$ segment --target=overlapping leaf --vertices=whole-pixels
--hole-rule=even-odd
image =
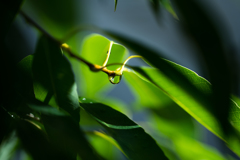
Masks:
[[[71,114],[76,121],[79,121],[79,109],[78,98],[75,81],[74,80],[74,76],[71,67],[70,63],[68,61],[62,54],[59,46],[49,39],[45,37],[41,37],[38,43],[36,51],[33,60],[32,65],[34,80],[34,90],[36,98],[48,104],[53,97],[59,107],[65,110]]]
[[[22,146],[23,146],[34,159],[38,160],[47,159],[45,160],[56,159],[60,159],[65,156],[58,151],[53,147],[52,146],[49,142],[46,135],[42,130],[32,123],[28,121],[18,119],[16,122],[17,128],[17,134],[21,141]]]
[[[115,110],[110,107],[103,104],[94,102],[85,98],[80,98],[80,105],[90,114],[102,125],[103,125],[110,134],[118,143],[127,156],[131,159],[139,159],[137,160],[146,159],[168,159],[164,154],[163,152],[152,138],[138,125],[123,114]]]
[[[196,94],[187,88],[185,88],[174,81],[171,80],[166,76],[159,70],[154,68],[145,67],[145,68],[132,67],[132,69],[137,76],[142,79],[157,86],[161,91],[167,95],[187,112],[204,126],[212,132],[221,138],[226,140],[221,130],[220,125],[217,120],[215,116],[211,114],[212,113],[205,109],[206,106],[210,106],[212,104],[206,99],[202,99],[199,97],[195,97]],[[191,85],[195,85],[199,90],[197,91],[207,95],[211,93],[211,86],[209,82],[192,71],[186,68],[169,61],[165,61],[179,70],[186,78],[190,81]],[[232,123],[234,127],[239,128],[239,120],[240,122],[239,116],[235,116],[230,119],[231,125]],[[230,114],[237,115],[240,109],[235,103],[231,103],[234,110],[235,111]],[[229,140],[229,145],[235,152],[239,153],[237,149],[240,146],[233,146]],[[124,71],[128,74],[133,74],[128,72],[133,72],[133,71],[129,70]],[[236,138],[234,140],[238,141],[235,134],[235,136],[231,136]]]
[[[213,148],[200,142],[195,139],[191,138],[181,131],[186,128],[184,126],[186,122],[182,121],[175,122],[173,121],[169,121],[161,117],[157,116],[153,114],[150,119],[150,126],[155,130],[162,133],[166,139],[170,138],[174,145],[174,149],[176,149],[177,156],[178,155],[179,155],[181,159],[188,160],[194,159],[198,160],[202,159],[221,160],[219,159],[223,160],[226,158]]]
[[[210,81],[212,85],[213,97],[212,95],[213,103],[211,106],[213,113],[217,118],[220,123],[222,128],[225,133],[231,133],[232,131],[230,125],[227,120],[228,115],[230,108],[230,100],[231,90],[234,89],[235,84],[237,77],[234,77],[234,65],[235,61],[232,57],[234,52],[232,52],[234,47],[231,43],[232,39],[228,33],[225,27],[225,23],[220,16],[209,10],[203,5],[207,5],[194,0],[173,0],[174,3],[178,9],[182,26],[188,35],[193,39],[201,54],[208,70],[209,76]],[[221,33],[226,33],[224,35]],[[225,47],[229,45],[230,47]],[[214,20],[219,19],[216,21]]]
[[[76,1],[72,0],[66,1],[59,1],[55,0],[51,1],[51,2],[47,0],[35,1],[28,0],[23,4],[22,9],[27,14],[31,15],[37,23],[52,35],[55,37],[60,38],[66,33],[66,30],[70,30],[77,23],[76,19],[79,18],[77,13],[82,10],[80,8],[76,9],[74,6],[76,5]]]
[[[41,114],[41,122],[43,123],[46,133],[48,140],[51,144],[52,149],[53,148],[63,156],[65,156],[65,159],[76,159],[76,155],[78,154],[83,160],[93,160],[102,159],[94,150],[89,143],[85,137],[85,136],[78,123],[78,122],[74,121],[70,115],[66,112],[64,110],[60,110],[56,108],[46,105],[41,102],[36,102],[34,103],[29,104],[29,107],[33,110]]]

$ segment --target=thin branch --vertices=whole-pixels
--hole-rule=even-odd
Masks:
[[[26,14],[22,11],[20,11],[20,14],[24,17],[26,21],[35,27],[42,33],[56,43],[60,46],[62,47],[62,49],[66,51],[70,57],[72,57],[80,61],[81,61],[87,65],[90,69],[90,70],[95,71],[99,71],[100,67],[89,62],[81,57],[80,57],[73,53],[69,47],[67,45],[67,47],[61,44],[64,44],[59,40],[55,38],[45,30],[38,24]]]
[[[100,29],[96,27],[83,26],[79,27],[78,27],[73,30],[65,37],[64,37],[62,41],[57,39],[50,34],[45,30],[38,24],[26,14],[22,11],[20,11],[20,14],[24,17],[26,21],[35,27],[42,33],[60,46],[62,50],[66,51],[69,56],[74,58],[84,63],[88,66],[91,71],[96,72],[101,71],[107,74],[109,77],[122,76],[122,74],[124,67],[129,59],[134,58],[143,58],[140,56],[131,56],[123,63],[121,68],[120,70],[112,71],[106,68],[111,65],[107,65],[107,63],[111,50],[111,49],[113,42],[111,41],[110,47],[108,52],[108,56],[106,60],[102,66],[94,64],[91,63],[81,57],[78,56],[72,52],[70,48],[67,44],[62,42],[63,41],[68,39],[74,34],[82,30],[90,29],[105,32]],[[115,84],[117,83],[114,83],[110,80],[111,83]]]

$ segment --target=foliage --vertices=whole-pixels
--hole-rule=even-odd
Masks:
[[[67,34],[63,31],[72,29],[73,20],[66,18],[62,19],[66,25],[60,25],[61,10],[56,10],[59,15],[50,11],[57,2],[44,2],[26,1],[23,6],[21,0],[1,5],[4,13],[3,28],[1,35],[1,47],[3,52],[1,60],[1,73],[2,77],[1,90],[3,94],[0,106],[1,127],[0,140],[0,159],[79,159],[86,160],[109,159],[131,159],[135,160],[158,159],[164,160],[171,159],[203,159],[216,160],[240,157],[240,116],[239,99],[234,93],[233,88],[238,85],[234,79],[234,73],[226,57],[229,52],[225,45],[230,45],[231,41],[227,43],[216,22],[212,20],[207,11],[197,1],[187,0],[153,0],[149,1],[156,19],[160,19],[159,14],[161,9],[166,9],[184,28],[184,34],[189,35],[193,40],[205,62],[209,76],[209,81],[189,69],[164,58],[163,54],[144,44],[121,34],[95,26],[81,26],[72,30]],[[39,31],[38,40],[34,54],[26,56],[18,62],[14,60],[18,53],[11,53],[6,43],[7,32],[17,15],[22,17],[33,28]],[[221,153],[213,147],[201,142],[196,135],[196,121],[215,135],[231,150],[227,153]],[[126,83],[136,99],[135,104],[127,104],[114,98],[108,97],[106,93],[122,81]],[[95,31],[83,37],[80,53],[73,48],[76,33],[91,29]],[[145,61],[147,66],[131,66],[126,63],[133,58],[139,58]],[[132,121],[132,116],[142,111],[146,120],[144,122]],[[27,13],[34,8],[35,17]],[[115,0],[115,11],[121,1]],[[65,7],[73,8],[74,0]],[[177,13],[173,10],[172,3],[176,6]],[[68,15],[74,17],[75,12],[69,12]],[[138,55],[129,55],[129,50],[137,54]],[[59,2],[60,6],[65,6],[64,2]],[[45,12],[40,11],[46,6]]]

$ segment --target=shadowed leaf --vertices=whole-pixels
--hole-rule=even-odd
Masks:
[[[66,58],[62,54],[59,46],[46,37],[41,37],[38,43],[36,51],[34,55],[32,67],[34,79],[35,80],[34,85],[34,90],[36,98],[48,104],[53,96],[55,100],[59,107],[65,110],[72,115],[75,120],[79,122],[79,107],[76,88],[76,85],[74,81],[74,76],[70,64]]]
[[[218,15],[204,7],[204,3],[201,3],[195,0],[173,0],[174,3],[178,9],[181,22],[182,26],[184,27],[184,31],[192,38],[199,50],[208,70],[209,75],[209,79],[212,85],[212,102],[213,102],[211,106],[213,113],[217,118],[220,123],[223,130],[226,134],[231,133],[231,127],[227,120],[228,120],[229,112],[231,104],[230,99],[231,90],[233,89],[235,79],[233,71],[234,71],[234,65],[235,61],[229,57],[233,55],[234,46],[230,45],[232,41],[226,30],[224,21],[221,21],[223,17],[218,17]],[[225,33],[223,38],[223,33]],[[229,45],[231,47],[226,47]]]
[[[168,159],[164,154],[163,152],[156,143],[154,139],[150,136],[138,125],[123,114],[115,110],[110,107],[100,103],[96,103],[92,101],[85,98],[80,98],[79,101],[80,101],[80,105],[102,125],[105,127],[105,128],[109,133],[118,143],[129,159],[143,160],[148,159],[162,159],[160,160]]]

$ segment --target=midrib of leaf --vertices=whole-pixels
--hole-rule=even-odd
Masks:
[[[100,122],[102,124],[110,128],[117,129],[127,129],[125,130],[129,129],[142,128],[138,125],[134,125],[130,126],[126,125],[127,126],[114,125],[107,123],[99,119],[94,116],[93,117],[93,118]]]
[[[116,147],[126,156],[127,156],[122,149],[115,140],[111,137],[110,137],[107,135],[101,132],[95,131],[94,130],[94,134],[106,140],[112,144]]]

